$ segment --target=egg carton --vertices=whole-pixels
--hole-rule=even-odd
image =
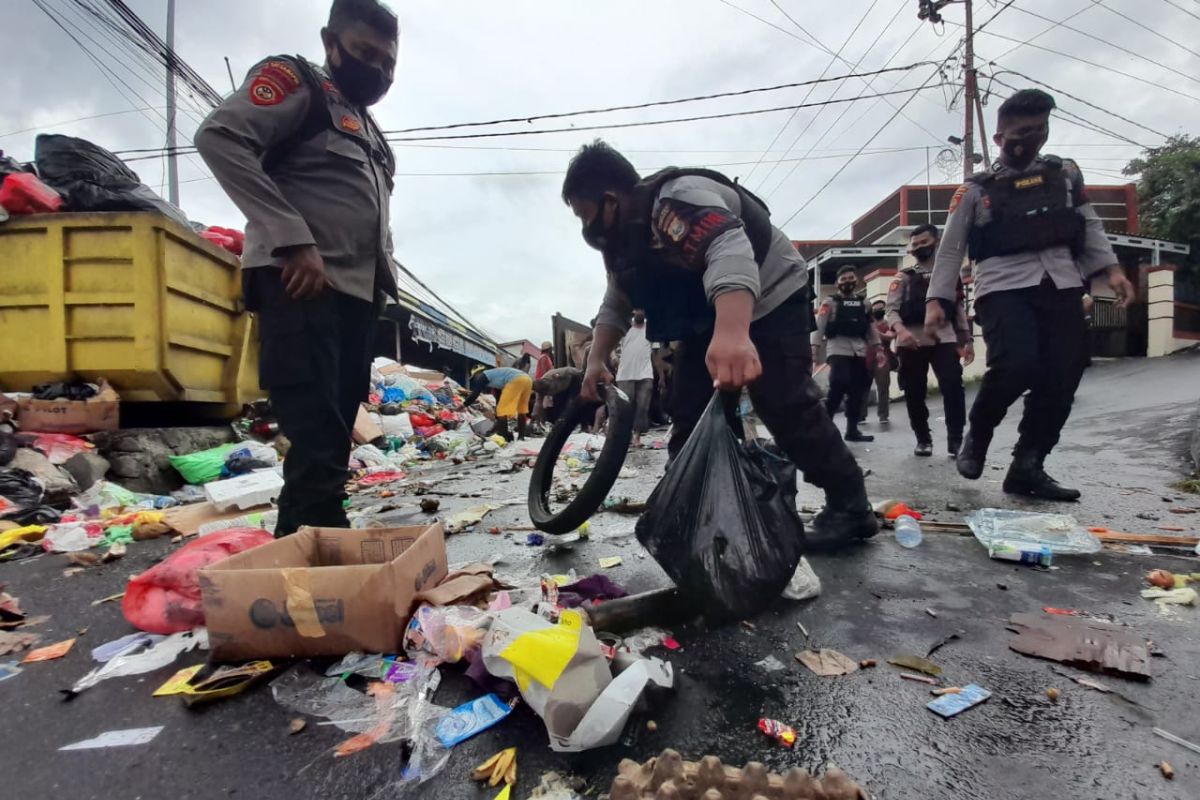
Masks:
[[[751,762],[741,769],[724,766],[716,756],[706,756],[698,762],[684,761],[679,752],[669,749],[643,764],[626,759],[620,764],[609,794],[609,800],[744,800],[869,800],[867,793],[839,769],[831,766],[819,780],[804,769],[795,768],[782,775],[768,772],[763,763]]]

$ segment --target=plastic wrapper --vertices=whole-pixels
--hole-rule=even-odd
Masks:
[[[146,510],[166,508],[177,503],[172,497],[134,492],[109,481],[101,480],[74,499],[74,503],[77,508],[87,510],[97,515],[120,511],[141,509]]]
[[[457,663],[480,651],[484,636],[491,625],[492,615],[477,608],[466,606],[449,606],[445,607],[422,605],[415,612],[404,634],[404,651],[409,658],[424,664]]]
[[[351,458],[361,463],[366,467],[393,467],[394,465],[387,455],[373,445],[367,444],[356,447],[351,454]]]
[[[169,460],[171,464],[189,484],[200,485],[216,480],[220,478],[228,455],[242,445],[236,443],[232,443],[180,456],[170,456]]]
[[[512,711],[511,707],[494,694],[488,694],[458,706],[442,717],[435,731],[435,736],[443,746],[450,748],[494,726],[507,717]]]
[[[680,589],[704,614],[721,619],[738,619],[754,615],[777,600],[793,576],[804,549],[803,527],[796,510],[796,469],[790,462],[756,442],[740,443],[729,426],[719,393],[715,395],[669,471],[647,501],[647,510],[635,526],[638,539]]]
[[[1054,555],[1088,554],[1100,551],[1103,544],[1069,515],[1006,510],[991,508],[983,508],[968,516],[965,520],[977,539],[986,547],[998,542],[1037,551],[1045,545]]]
[[[44,433],[37,433],[34,438],[33,447],[45,454],[52,464],[61,465],[75,455],[93,450],[95,445],[77,436],[66,434]]]
[[[77,694],[108,678],[129,676],[147,673],[168,666],[182,654],[198,647],[202,649],[208,649],[207,631],[202,628],[192,631],[180,632],[156,641],[141,639],[130,640],[117,652],[109,657],[102,666],[90,671],[75,683],[71,690],[71,694]]]
[[[805,558],[801,558],[800,563],[782,594],[785,599],[794,600],[804,600],[817,597],[821,594],[822,588],[820,580]]]
[[[54,134],[39,134],[35,141],[35,161],[39,175],[46,184],[64,196],[66,211],[156,211],[172,218],[182,225],[189,226],[189,221],[181,210],[158,195],[140,181],[139,177],[111,152],[84,139]]]
[[[46,531],[41,541],[42,547],[46,552],[61,553],[84,551],[101,543],[104,539],[104,530],[102,526],[96,523],[65,523],[52,526]]]
[[[161,562],[128,581],[121,606],[125,619],[140,630],[166,634],[187,630],[204,624],[204,619],[198,573],[202,569],[240,552],[274,541],[272,534],[260,529],[234,528],[196,539],[174,552]]]

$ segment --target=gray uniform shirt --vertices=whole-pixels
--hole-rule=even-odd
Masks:
[[[870,321],[866,337],[856,337],[844,336],[826,337],[826,330],[829,322],[836,312],[833,297],[827,297],[823,302],[818,311],[816,322],[817,329],[813,338],[813,343],[817,344],[821,338],[827,342],[826,357],[837,356],[866,357],[868,346],[880,345],[880,338],[874,322]]]
[[[771,243],[761,269],[755,260],[752,245],[743,227],[739,226],[725,231],[710,242],[704,255],[703,284],[710,304],[723,293],[748,289],[755,298],[753,320],[761,319],[806,285],[808,279],[806,263],[785,233],[773,227]],[[684,176],[667,182],[661,187],[650,218],[658,221],[662,202],[669,199],[701,208],[722,209],[736,216],[741,215],[741,198],[735,189],[708,178],[697,176]],[[596,322],[628,331],[632,309],[630,300],[610,274],[606,291]],[[652,247],[670,252],[666,232],[652,225]]]
[[[974,270],[974,295],[977,300],[989,293],[1037,286],[1047,275],[1061,289],[1077,288],[1097,273],[1118,262],[1104,232],[1103,224],[1089,202],[1076,208],[1086,223],[1086,240],[1084,250],[1077,260],[1066,245],[990,258],[977,263]],[[973,226],[981,226],[991,221],[991,212],[982,201],[983,195],[979,185],[967,182],[956,192],[938,250],[927,299],[955,300],[960,269],[967,250],[969,234]],[[1073,188],[1082,191],[1083,177],[1074,161],[1064,160],[1064,191],[1070,197]],[[1024,170],[1014,170],[998,162],[992,168],[1000,175],[1029,172],[1036,168],[1036,162]]]
[[[891,283],[887,297],[885,320],[894,332],[902,327],[907,329],[916,339],[920,347],[927,347],[942,343],[956,343],[960,346],[972,342],[973,338],[970,326],[963,303],[957,299],[957,288],[955,302],[956,312],[954,320],[946,320],[936,333],[936,341],[925,332],[923,323],[908,325],[904,324],[900,315],[901,304],[903,299],[904,285],[914,274],[931,275],[933,271],[932,260],[906,269]],[[897,341],[897,351],[902,349]]]
[[[312,64],[324,90],[319,96],[299,74],[294,60],[272,56],[251,69],[245,83],[206,118],[195,134],[195,146],[224,190],[247,219],[243,267],[277,266],[280,247],[316,244],[323,259],[332,289],[360,299],[374,301],[377,288],[395,297],[396,287],[389,219],[389,203],[395,167],[390,148],[367,111],[346,101],[326,72]],[[303,126],[312,103],[318,103],[329,114],[330,124],[311,138],[297,142],[269,173],[263,169],[263,157],[271,148],[285,142]]]

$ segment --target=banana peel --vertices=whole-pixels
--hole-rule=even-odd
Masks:
[[[478,781],[486,781],[492,787],[497,787],[502,781],[508,786],[515,785],[517,777],[517,764],[516,760],[517,748],[513,747],[500,751],[475,768],[472,773],[472,779]]]

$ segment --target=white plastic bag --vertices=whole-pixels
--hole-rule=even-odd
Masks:
[[[803,556],[792,578],[782,594],[785,599],[794,600],[805,600],[820,596],[822,589],[820,579]]]

